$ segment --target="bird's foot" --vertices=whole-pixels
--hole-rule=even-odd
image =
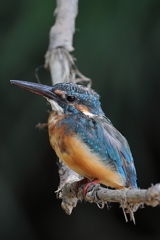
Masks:
[[[83,189],[83,195],[85,196],[89,187],[92,185],[99,183],[101,181],[98,179],[96,179],[92,181],[87,183]]]
[[[90,186],[96,184],[100,182],[100,180],[99,179],[95,179],[92,181],[88,180],[90,179],[85,178],[77,182],[75,186],[75,192],[77,197],[78,193],[78,189],[80,185],[81,187],[81,185],[86,183],[86,184],[83,189],[83,195],[86,196],[87,191]]]
[[[81,180],[76,183],[75,187],[74,191],[75,189],[76,197],[78,194],[78,189],[81,185],[86,183],[90,183],[89,179],[85,178]]]

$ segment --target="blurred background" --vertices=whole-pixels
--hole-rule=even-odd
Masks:
[[[61,209],[61,201],[57,199],[55,193],[59,184],[58,167],[56,163],[57,158],[49,144],[47,129],[41,130],[35,128],[36,124],[47,122],[50,107],[43,98],[23,90],[10,84],[9,79],[23,80],[36,82],[35,69],[39,66],[44,64],[44,56],[48,47],[48,36],[50,28],[54,22],[53,12],[56,6],[56,1],[29,0],[25,1],[17,0],[1,1],[0,16],[1,20],[0,31],[0,73],[1,77],[0,86],[1,111],[0,178],[0,240],[20,239],[27,240],[74,239],[78,240],[85,239],[97,239],[101,240],[108,239],[160,239],[160,207],[152,208],[146,206],[135,214],[136,220],[136,226],[132,222],[126,223],[123,213],[118,204],[109,204],[109,209],[100,210],[96,205],[83,202],[77,205],[70,217]],[[160,1],[154,0],[135,1],[117,0],[85,1],[79,0],[79,12],[76,22],[76,32],[74,36],[74,44],[75,50],[72,54],[77,58],[76,64],[81,72],[86,76],[92,79],[93,83],[92,87],[101,95],[102,106],[107,116],[121,133],[128,139],[135,161],[138,178],[138,187],[147,188],[160,181],[160,90]],[[42,84],[51,84],[49,72],[41,68],[38,73]]]

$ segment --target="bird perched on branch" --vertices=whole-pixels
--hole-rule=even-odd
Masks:
[[[53,86],[48,86],[40,84],[22,81],[11,80],[11,83],[37,94],[44,96],[50,103],[53,111],[50,114],[48,121],[48,127],[50,143],[53,148],[60,159],[73,170],[85,178],[87,183],[85,187],[84,194],[86,193],[88,186],[99,182],[107,186],[117,189],[128,188],[128,187],[137,188],[136,177],[136,172],[132,155],[127,141],[117,129],[112,125],[111,121],[107,118],[102,110],[100,101],[99,100],[100,96],[93,90],[82,86],[71,83],[59,83]]]

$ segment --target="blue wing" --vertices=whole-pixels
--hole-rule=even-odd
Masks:
[[[134,162],[130,148],[127,141],[123,135],[106,119],[103,117],[101,118],[97,117],[96,122],[99,129],[97,136],[98,134],[98,136],[102,133],[103,142],[105,146],[104,148],[106,149],[108,157],[112,160],[116,167],[118,172],[120,172],[126,180],[126,186],[128,187],[132,187],[137,188],[136,178],[136,172],[134,164]],[[103,149],[104,151],[103,146],[100,150],[100,155],[102,155]]]
[[[125,187],[132,187],[137,188],[136,177],[136,171],[134,165],[134,161],[127,141],[122,135],[112,124],[109,119],[104,116],[101,117],[97,116],[93,118],[88,117],[83,114],[76,114],[73,120],[69,117],[66,119],[68,128],[66,130],[71,131],[71,129],[83,139],[83,140],[89,147],[92,151],[101,156],[105,164],[110,165],[117,171],[122,175],[125,180]]]

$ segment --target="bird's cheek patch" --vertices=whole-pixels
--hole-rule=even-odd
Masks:
[[[57,94],[60,95],[64,95],[64,92],[60,90],[56,89],[58,90],[53,91]]]
[[[90,116],[94,116],[94,114],[92,114],[86,106],[80,105],[77,104],[75,107],[76,109],[84,113],[85,115]]]

